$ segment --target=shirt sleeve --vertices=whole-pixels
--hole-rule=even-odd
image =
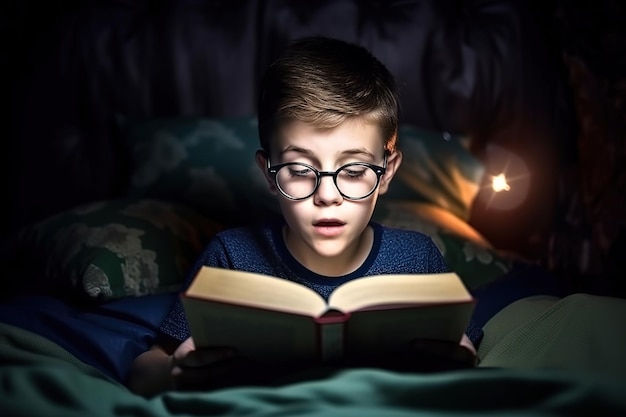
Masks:
[[[429,271],[430,273],[449,272],[450,270],[441,252],[430,237],[428,240],[429,244],[428,265]]]
[[[210,242],[198,258],[188,274],[185,281],[182,286],[180,293],[184,292],[191,282],[202,266],[211,266],[229,268],[229,264],[228,257],[223,244],[218,235],[210,241]],[[185,312],[181,299],[178,297],[165,317],[159,328],[160,333],[175,339],[181,342],[189,338],[191,334],[189,329]]]

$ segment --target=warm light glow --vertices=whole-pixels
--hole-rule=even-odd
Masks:
[[[485,150],[485,172],[490,173],[484,176],[484,180],[482,189],[477,198],[478,204],[483,204],[486,208],[496,210],[511,210],[523,204],[529,194],[530,189],[531,175],[529,168],[526,162],[517,155],[505,148],[495,144],[488,144]]]
[[[492,187],[495,192],[508,191],[510,190],[510,185],[508,184],[505,176],[504,173],[502,173],[496,176],[492,176]]]

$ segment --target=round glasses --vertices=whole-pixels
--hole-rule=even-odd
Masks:
[[[359,200],[364,199],[371,195],[379,185],[380,178],[386,171],[386,154],[383,167],[363,162],[356,162],[345,164],[335,171],[320,171],[308,164],[297,162],[292,162],[271,166],[268,159],[268,171],[273,177],[278,190],[287,198],[293,200],[303,200],[313,195],[319,187],[322,177],[327,176],[332,177],[335,185],[343,198],[351,200]]]

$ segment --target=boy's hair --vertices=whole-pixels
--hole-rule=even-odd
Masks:
[[[292,43],[281,56],[269,67],[262,80],[258,104],[258,124],[261,147],[268,152],[271,136],[280,124],[292,120],[297,120],[321,129],[334,128],[350,118],[362,117],[378,125],[384,140],[385,151],[392,152],[396,148],[399,106],[397,87],[393,76],[385,66],[366,49],[358,45],[331,38],[317,36],[303,38]]]

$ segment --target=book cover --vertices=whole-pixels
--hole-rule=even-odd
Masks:
[[[377,353],[390,354],[406,348],[411,341],[418,338],[459,342],[469,322],[474,306],[474,300],[456,273],[384,275],[365,277],[350,281],[336,288],[327,302],[316,292],[300,284],[279,278],[253,273],[204,266],[181,297],[196,346],[233,346],[244,356],[263,362],[288,361],[336,361],[346,356]]]

